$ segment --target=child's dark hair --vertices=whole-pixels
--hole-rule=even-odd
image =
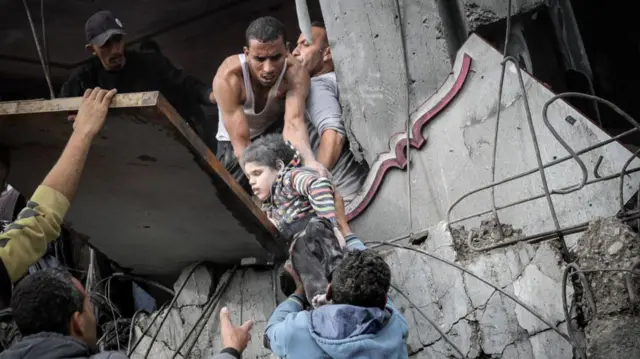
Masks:
[[[250,144],[245,150],[242,155],[243,163],[254,162],[275,169],[277,169],[278,160],[280,160],[286,165],[295,157],[295,150],[285,142],[281,134],[268,134],[259,138]]]

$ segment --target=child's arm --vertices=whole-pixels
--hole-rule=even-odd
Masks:
[[[293,169],[291,172],[291,183],[295,190],[302,195],[307,196],[311,205],[318,216],[328,219],[334,227],[337,227],[334,194],[334,188],[332,183],[328,178],[319,176],[316,172],[306,169]]]

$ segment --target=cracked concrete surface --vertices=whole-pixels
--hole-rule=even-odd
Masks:
[[[412,251],[396,249],[382,252],[391,268],[393,285],[404,292],[462,351],[466,358],[573,359],[571,344],[525,309],[495,289],[470,275],[444,263]],[[460,265],[522,301],[565,334],[567,330],[562,308],[561,285],[564,263],[552,241],[535,244],[521,243],[504,248],[478,253],[471,251],[461,255],[462,242],[466,243],[467,230],[456,228],[453,236],[443,221],[429,229],[428,240],[416,247]],[[223,305],[230,306],[232,322],[239,324],[249,319],[254,320],[253,338],[244,355],[248,358],[267,358],[272,354],[262,347],[261,335],[276,304],[273,272],[247,269],[236,272],[227,290],[213,310],[189,358],[210,357],[221,349],[218,327],[218,313]],[[177,306],[169,310],[169,315],[150,354],[155,358],[170,358],[203,312],[215,286],[225,282],[230,273],[226,272],[217,283],[211,270],[203,266],[197,268],[177,301]],[[640,322],[637,316],[631,315],[627,292],[611,295],[609,291],[621,289],[615,281],[599,281],[604,287],[595,289],[595,293],[615,299],[626,298],[622,306],[609,307],[603,304],[603,310],[586,331],[587,337],[599,339],[589,343],[594,358],[626,358],[638,340],[624,339],[625,351],[620,351],[619,336],[638,338]],[[582,265],[587,267],[590,260],[608,263],[630,263],[639,259],[637,236],[613,218],[594,222],[576,246]],[[447,359],[460,357],[408,301],[392,289],[390,296],[409,322],[408,350],[411,358]],[[477,245],[486,245],[483,241],[495,242],[495,224],[485,220],[477,231]],[[138,358],[143,356],[158,325],[158,321],[131,357]],[[521,235],[521,230],[503,224],[504,240],[509,240]],[[138,338],[151,320],[147,316],[137,323],[133,338]],[[177,291],[191,268],[186,268],[174,287]],[[570,284],[566,294],[571,298],[573,291]],[[608,302],[599,300],[599,305]]]
[[[201,316],[203,317],[194,334],[186,342],[177,358],[184,358],[189,347],[193,345],[193,351],[185,358],[210,358],[222,349],[219,330],[219,311],[224,306],[229,307],[232,323],[239,325],[251,318],[254,322],[253,331],[254,335],[243,356],[247,358],[265,358],[270,356],[270,351],[263,348],[261,338],[269,316],[275,307],[275,300],[273,296],[273,272],[250,269],[241,269],[234,273],[226,290],[218,302],[207,311],[207,305],[211,302],[213,295],[232,273],[227,271],[216,283],[214,274],[208,267],[201,265],[196,269],[186,284],[174,307],[169,309],[164,309],[149,316],[141,315],[135,326],[131,342],[135,343],[155,316],[159,314],[158,318],[145,336],[130,358],[134,359],[143,358],[150,345],[152,337],[160,330],[149,354],[149,358],[168,359],[172,357]],[[177,293],[192,267],[187,267],[173,286]],[[195,334],[203,326],[202,333],[194,344]],[[168,311],[169,315],[160,329],[159,323]]]
[[[572,349],[570,344],[523,308],[491,287],[455,268],[417,253],[401,249],[396,249],[385,254],[392,271],[392,283],[402,290],[437,324],[463,352],[469,358],[572,358]],[[470,254],[462,258],[457,251],[456,241],[442,222],[430,229],[429,239],[419,248],[457,263],[523,301],[564,332],[561,294],[562,264],[559,253],[548,243],[531,245],[521,244],[480,254]],[[406,300],[397,294],[391,293],[393,300],[407,318],[410,326],[409,351],[412,358],[455,358],[459,356]],[[505,232],[515,235],[520,231],[513,230]]]

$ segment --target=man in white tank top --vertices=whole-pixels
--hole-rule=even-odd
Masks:
[[[308,72],[287,50],[284,27],[283,23],[272,17],[262,17],[253,21],[247,29],[244,54],[229,56],[220,66],[213,80],[213,95],[219,108],[219,126],[217,135],[218,145],[217,157],[238,182],[248,190],[248,183],[238,159],[251,141],[262,135],[282,130],[283,137],[293,144],[300,153],[306,166],[316,169],[323,175],[329,174],[325,167],[317,161],[310,147],[304,116],[310,81]]]

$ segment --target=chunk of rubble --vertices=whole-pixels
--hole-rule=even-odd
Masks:
[[[597,359],[612,358],[640,358],[640,318],[637,313],[637,308],[631,300],[630,296],[639,296],[638,278],[629,277],[630,273],[619,271],[608,271],[604,272],[585,273],[596,305],[596,314],[586,325],[584,329],[587,343],[587,354],[589,358]],[[580,237],[574,251],[577,257],[576,263],[581,270],[604,269],[631,269],[640,262],[640,244],[638,236],[630,227],[616,218],[601,218],[590,223],[588,230]],[[627,278],[631,278],[632,286],[627,287]]]
[[[458,269],[418,253],[402,249],[393,249],[385,258],[392,270],[392,284],[407,294],[413,303],[435,322],[459,348],[467,358],[569,359],[573,357],[571,344],[522,307],[490,286],[468,274],[464,274]],[[446,223],[442,222],[429,229],[429,237],[421,246],[413,246],[459,265],[492,283],[531,307],[544,318],[566,334],[562,309],[561,286],[563,265],[560,254],[551,241],[532,245],[521,243],[480,253],[469,250],[467,240],[469,231],[455,229],[453,234],[447,230]],[[425,318],[402,297],[393,291],[390,295],[397,307],[403,312],[409,324],[408,350],[411,358],[455,358],[460,357],[438,334]],[[499,243],[497,223],[485,221],[478,232],[485,242],[478,246]],[[506,241],[522,235],[522,231],[506,224],[502,224]]]
[[[182,274],[174,285],[176,292],[185,284],[183,291],[178,297],[173,308],[166,308],[151,315],[140,315],[140,319],[135,322],[131,343],[135,343],[142,337],[141,342],[130,356],[131,359],[144,358],[152,342],[152,338],[158,333],[150,352],[148,358],[171,359],[184,342],[177,358],[210,358],[222,349],[219,328],[219,311],[224,306],[229,306],[231,321],[237,325],[249,319],[254,320],[253,333],[264,333],[267,320],[275,308],[276,302],[274,295],[274,273],[270,271],[260,271],[252,269],[240,269],[234,272],[226,271],[217,282],[212,271],[206,266],[202,265],[195,268],[191,266],[183,270]],[[263,347],[260,334],[255,334],[242,356],[246,358],[267,358],[271,352]],[[156,315],[158,318],[143,338],[142,333],[150,324]],[[166,322],[160,327],[160,322],[168,312]],[[189,335],[195,325],[194,334]],[[187,275],[194,269],[192,276]],[[214,295],[221,292],[220,296]]]

